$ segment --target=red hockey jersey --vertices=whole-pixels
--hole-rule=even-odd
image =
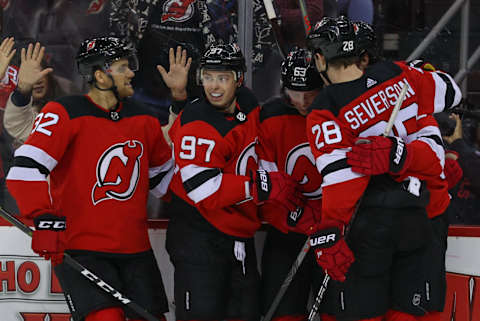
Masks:
[[[188,104],[177,118],[170,131],[170,135],[174,144],[174,155],[177,168],[171,186],[172,192],[189,204],[195,206],[196,210],[212,225],[220,231],[231,236],[243,238],[251,238],[260,226],[260,221],[257,215],[257,207],[254,202],[248,199],[250,194],[249,188],[250,174],[257,169],[257,156],[255,152],[255,144],[257,136],[259,109],[258,103],[252,92],[244,87],[237,90],[237,98],[236,111],[232,116],[217,110],[203,99]]]
[[[268,171],[282,171],[292,176],[302,186],[304,196],[310,201],[321,202],[322,190],[321,188],[322,178],[315,165],[315,159],[311,151],[306,133],[306,117],[301,115],[294,107],[288,105],[283,98],[277,98],[263,105],[260,114],[260,124],[258,138],[258,142],[256,149],[259,161],[259,167]],[[260,210],[262,217],[269,218],[279,214],[278,208],[271,206],[262,206]],[[320,205],[315,208],[321,208]],[[320,212],[317,217],[320,218]]]
[[[149,188],[158,198],[164,194],[173,175],[173,162],[170,149],[164,139],[159,121],[144,107],[127,100],[114,111],[108,112],[91,101],[88,96],[69,96],[47,103],[36,119],[32,133],[24,144],[15,151],[14,163],[7,176],[8,188],[17,201],[22,215],[31,218],[44,213],[50,213],[66,217],[66,249],[77,249],[116,253],[135,253],[150,249],[147,231],[146,205]],[[50,187],[46,181],[50,174]]]
[[[407,173],[420,179],[437,178],[443,174],[444,152],[438,141],[439,130],[432,127],[432,123],[422,119],[435,112],[439,112],[460,102],[461,96],[459,89],[449,75],[439,72],[425,72],[400,63],[384,62],[375,65],[366,70],[363,76],[356,80],[332,85],[327,87],[321,92],[312,105],[312,111],[307,118],[307,133],[316,161],[317,168],[323,176],[323,192],[322,215],[348,223],[356,205],[369,182],[369,178],[353,172],[346,161],[346,154],[354,143],[356,138],[382,134],[403,86],[408,85],[408,91],[394,124],[393,134],[403,139],[415,149],[415,158]],[[444,194],[443,198],[448,198],[448,194]],[[399,181],[406,177],[398,177]],[[430,209],[435,212],[440,209]]]

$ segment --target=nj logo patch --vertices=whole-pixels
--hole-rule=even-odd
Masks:
[[[140,159],[143,154],[143,147],[142,143],[136,140],[130,140],[123,143],[113,145],[104,152],[98,161],[96,171],[97,181],[93,187],[92,192],[92,202],[95,205],[104,200],[113,199],[122,201],[130,199],[136,190],[140,174]]]

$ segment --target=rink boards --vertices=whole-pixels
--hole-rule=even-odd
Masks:
[[[51,269],[50,262],[42,259],[34,254],[30,248],[30,239],[22,232],[13,227],[7,226],[0,226],[0,315],[2,321],[66,321],[70,320],[68,309],[59,285]],[[453,313],[455,321],[480,321],[480,227],[451,227],[446,260],[448,279],[447,301],[443,320],[450,320],[449,316]],[[173,300],[173,268],[164,247],[167,221],[157,220],[150,223],[149,235],[162,273],[166,291],[170,304],[170,310],[174,311]],[[261,253],[264,233],[260,231],[257,236],[258,256]],[[172,312],[166,317],[170,320],[174,320],[174,316]]]

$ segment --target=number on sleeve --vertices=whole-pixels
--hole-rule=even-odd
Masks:
[[[183,136],[181,144],[181,150],[178,156],[182,159],[193,160],[196,155],[196,146],[208,145],[205,155],[205,162],[210,162],[211,158],[211,154],[215,145],[215,141],[203,138],[197,138],[193,136]]]
[[[317,149],[321,149],[325,144],[334,144],[342,141],[342,137],[340,129],[336,122],[332,121],[326,121],[321,124],[321,127],[319,124],[312,126],[312,132],[315,136],[315,144]],[[323,131],[323,141],[321,141],[321,135]]]
[[[57,124],[59,120],[59,116],[56,114],[48,112],[49,113],[43,114],[45,113],[39,113],[36,118],[35,121],[34,126],[31,133],[35,132],[36,131],[44,134],[48,136],[51,136],[52,134],[51,130],[45,128],[56,124]],[[46,120],[43,122],[41,121]],[[49,120],[46,119],[51,119]]]

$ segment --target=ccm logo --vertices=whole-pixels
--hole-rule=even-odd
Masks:
[[[394,160],[395,164],[399,164],[401,160],[403,152],[404,152],[404,144],[402,140],[397,140],[397,145],[396,152]]]
[[[63,230],[66,228],[66,224],[65,221],[40,221],[38,225],[38,229],[48,229],[59,230]]]
[[[258,173],[260,177],[260,186],[263,191],[267,192],[269,191],[268,186],[268,177],[265,171],[261,170],[263,171],[258,171]]]
[[[313,238],[310,240],[310,244],[312,247],[321,245],[326,244],[331,242],[335,242],[336,238],[336,234],[334,233],[330,234],[320,236]]]

